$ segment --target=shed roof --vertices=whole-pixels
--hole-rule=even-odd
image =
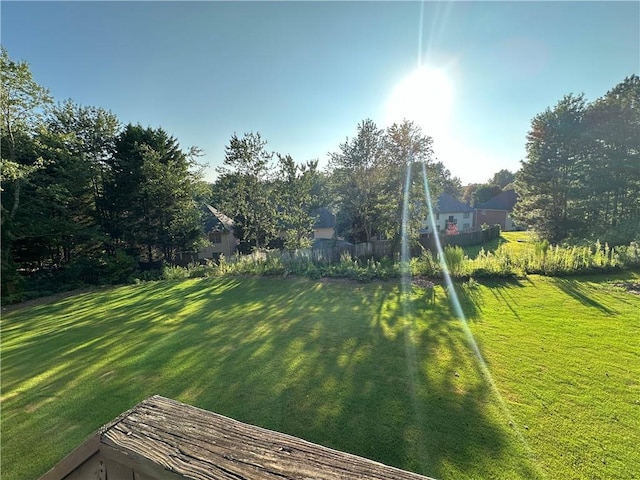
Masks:
[[[518,198],[517,193],[513,190],[504,190],[504,191],[485,202],[480,204],[476,205],[476,209],[494,210],[511,211],[516,203]]]
[[[201,480],[228,479],[266,480],[275,478],[333,480],[352,478],[376,480],[424,480],[428,478],[350,454],[334,450],[287,435],[247,424],[160,396],[154,396],[145,400],[104,427],[43,476],[41,480],[72,480],[86,478],[142,478],[146,480],[183,479]]]

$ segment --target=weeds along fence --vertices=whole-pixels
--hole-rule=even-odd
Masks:
[[[389,241],[376,241],[376,242],[352,244],[345,242],[328,243],[328,244],[306,249],[300,249],[292,251],[285,250],[281,251],[276,250],[267,252],[262,252],[263,258],[270,256],[279,257],[282,261],[287,262],[303,259],[319,264],[330,264],[339,262],[347,256],[353,259],[362,259],[371,258],[379,260],[385,257],[391,257],[393,253],[392,248],[392,243]]]
[[[551,246],[547,243],[537,243],[526,251],[513,252],[501,245],[496,251],[481,251],[476,258],[470,259],[460,246],[446,246],[441,254],[435,254],[426,249],[410,260],[409,268],[412,275],[438,278],[442,277],[443,260],[451,276],[460,279],[475,277],[524,277],[529,274],[560,276],[640,268],[640,244],[633,242],[627,246],[610,247],[597,241],[595,245],[575,247]],[[352,248],[342,248],[340,258],[334,261],[337,249],[312,249],[284,252],[276,250],[255,252],[249,255],[235,255],[227,259],[222,255],[217,262],[210,261],[205,264],[194,264],[186,267],[166,266],[162,272],[162,278],[173,279],[231,275],[295,275],[313,278],[330,277],[350,278],[361,281],[399,278],[403,265],[395,259],[385,257],[381,259],[352,257]],[[146,281],[152,278],[139,278]]]

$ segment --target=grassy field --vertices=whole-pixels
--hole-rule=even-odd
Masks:
[[[149,283],[86,294],[2,315],[2,479],[10,480],[37,478],[103,424],[151,394],[161,394],[241,420],[441,479],[486,478],[554,478],[629,479],[640,473],[640,319],[640,298],[614,285],[606,276],[563,279],[530,276],[527,280],[459,285],[457,289],[472,331],[492,378],[486,377],[465,333],[465,323],[454,317],[448,295],[438,286],[435,303],[428,303],[419,291],[403,294],[398,285],[389,283],[356,284],[295,279],[212,279]],[[639,281],[638,274],[620,274],[616,280]]]

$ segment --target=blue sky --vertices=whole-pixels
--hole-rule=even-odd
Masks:
[[[185,149],[193,145],[204,148],[207,178],[212,180],[232,134],[259,130],[271,150],[290,155],[298,162],[316,158],[325,166],[328,152],[337,151],[339,144],[355,134],[358,122],[370,117],[382,128],[389,122],[393,93],[419,64],[440,75],[441,82],[414,85],[408,97],[418,96],[406,115],[428,112],[424,125],[433,136],[436,155],[463,183],[484,181],[501,168],[516,170],[525,155],[525,137],[532,118],[568,93],[584,93],[592,101],[629,75],[640,73],[640,2],[243,2],[1,2],[1,41],[13,59],[28,61],[37,82],[49,89],[56,100],[72,99],[77,103],[110,109],[122,121],[166,129]],[[432,94],[422,96],[428,86]]]

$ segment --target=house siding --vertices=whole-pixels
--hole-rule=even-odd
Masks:
[[[221,243],[216,243],[209,246],[205,247],[198,252],[198,260],[209,259],[219,256],[219,254],[224,254],[227,258],[233,255],[239,242],[233,234],[229,233],[221,233]]]
[[[323,227],[321,228],[314,228],[313,233],[313,238],[316,239],[330,239],[334,238],[334,228],[332,227]]]
[[[473,217],[473,212],[468,212],[468,215],[465,219],[465,214],[462,212],[445,212],[436,214],[435,224],[439,232],[446,230],[446,226],[450,216],[453,217],[453,221],[457,224],[459,231],[463,231],[465,227],[465,224],[468,224],[468,228],[472,228],[474,226]],[[425,231],[431,231],[431,223],[429,218],[427,217],[422,226]]]
[[[483,224],[492,225],[499,224],[502,231],[511,231],[516,230],[516,227],[508,212],[501,210],[477,209],[476,212],[476,225],[480,226]]]

